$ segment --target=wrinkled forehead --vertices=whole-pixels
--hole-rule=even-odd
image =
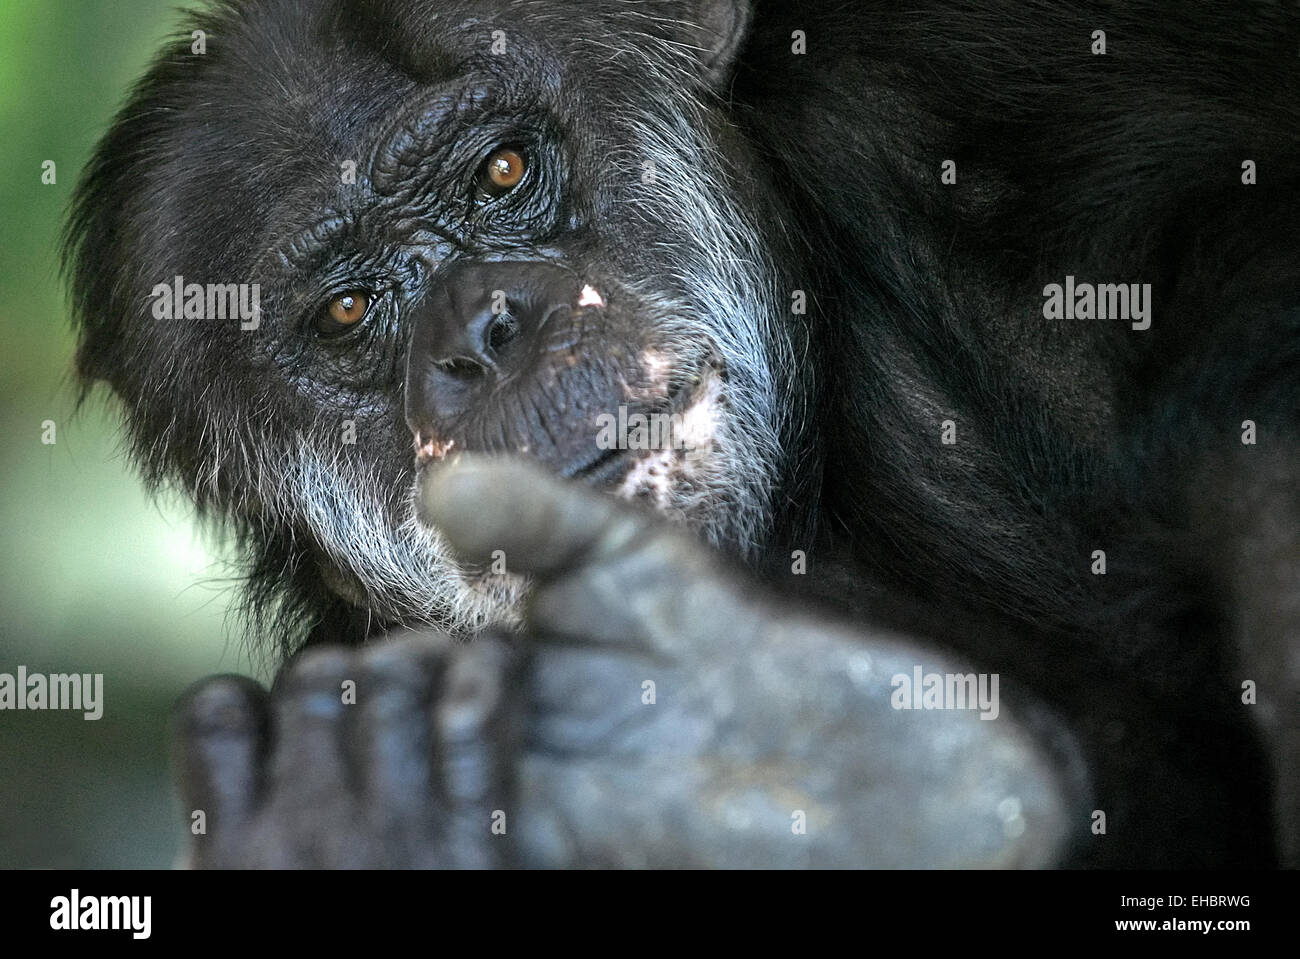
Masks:
[[[559,66],[599,58],[600,50],[613,51],[619,38],[658,36],[675,17],[677,5],[669,0],[644,0],[635,4],[619,0],[470,0],[334,0],[331,18],[352,39],[370,47],[409,73],[429,80],[453,76],[487,55],[509,61],[546,59]]]
[[[159,95],[176,109],[166,157],[142,174],[141,197],[155,196],[153,212],[171,216],[179,230],[218,231],[249,248],[229,250],[233,258],[266,240],[267,211],[312,207],[325,185],[338,183],[340,163],[351,159],[362,176],[392,117],[441,92],[492,90],[565,103],[565,112],[578,123],[583,112],[610,113],[600,100],[614,90],[644,89],[645,85],[625,82],[629,72],[645,68],[646,58],[617,55],[621,46],[645,44],[638,16],[617,13],[640,6],[584,0],[560,4],[490,0],[339,0],[313,5],[295,0],[254,0],[234,8],[238,14],[208,20],[207,52],[197,67],[187,50],[175,61],[174,86]]]
[[[255,131],[264,143],[292,124],[295,137],[319,137],[322,145],[346,146],[418,90],[462,84],[528,86],[558,94],[568,87],[604,85],[591,80],[636,71],[637,58],[622,55],[620,50],[634,44],[640,18],[627,13],[635,7],[592,0],[535,3],[530,0],[336,0],[315,6],[295,0],[253,0],[228,27],[230,35],[213,37],[204,89],[197,102],[232,108],[227,113],[262,125]]]
[[[252,0],[235,8],[241,12],[228,20],[219,19],[189,98],[201,131],[215,113],[223,122],[207,129],[235,139],[239,149],[335,155],[356,149],[358,140],[411,97],[438,87],[491,86],[563,101],[568,113],[635,90],[646,91],[648,78],[662,85],[676,66],[681,48],[669,38],[680,4],[665,0],[632,3],[614,0],[339,0],[307,5],[298,0]]]

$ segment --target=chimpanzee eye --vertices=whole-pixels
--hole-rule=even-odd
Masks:
[[[523,152],[511,147],[499,147],[489,155],[479,173],[478,182],[479,189],[489,196],[499,196],[512,190],[521,182],[528,168],[528,161]]]
[[[327,336],[340,334],[355,327],[365,319],[372,303],[372,297],[364,291],[348,291],[332,298],[318,316],[315,324],[317,332]]]

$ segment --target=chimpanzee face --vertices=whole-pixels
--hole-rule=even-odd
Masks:
[[[574,3],[559,24],[551,4],[400,2],[307,5],[292,18],[251,12],[286,0],[260,0],[206,20],[202,54],[191,38],[157,65],[102,146],[81,195],[74,226],[77,255],[98,267],[76,284],[84,332],[78,361],[86,377],[108,379],[126,402],[134,444],[150,480],[181,480],[206,511],[231,519],[243,536],[290,538],[337,593],[374,613],[378,624],[429,622],[456,630],[510,617],[518,583],[455,568],[435,532],[421,526],[410,504],[422,470],[461,450],[521,455],[682,521],[741,554],[760,547],[801,412],[788,398],[807,344],[789,309],[788,255],[777,247],[784,212],[717,97],[745,25],[726,2],[663,2],[662,18],[619,5]],[[213,297],[232,283],[254,309],[212,311]],[[269,34],[251,24],[296,24],[292,33]]]

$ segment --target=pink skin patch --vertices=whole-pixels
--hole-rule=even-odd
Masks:
[[[606,306],[606,302],[602,295],[592,286],[589,284],[583,286],[578,299],[576,305],[580,307],[602,307]]]
[[[719,437],[723,417],[721,380],[711,371],[706,371],[692,401],[673,425],[669,447],[638,456],[617,491],[617,495],[626,499],[648,496],[651,503],[659,509],[670,509],[674,490],[697,479],[708,481],[707,471],[713,456],[715,441]],[[665,358],[648,351],[643,358],[651,375],[658,374]]]
[[[418,433],[415,439],[417,462],[422,465],[434,459],[440,459],[446,456],[455,444],[455,440],[437,441],[432,439],[426,440]]]

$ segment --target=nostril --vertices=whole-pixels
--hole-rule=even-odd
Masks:
[[[492,353],[499,353],[511,342],[519,336],[520,330],[518,321],[508,313],[503,313],[495,317],[488,330],[487,341],[487,346]]]

